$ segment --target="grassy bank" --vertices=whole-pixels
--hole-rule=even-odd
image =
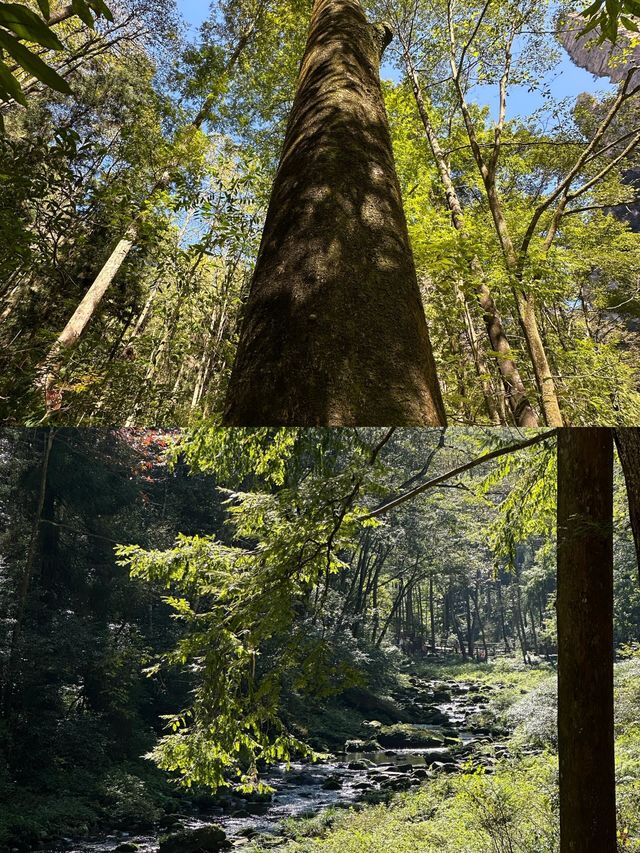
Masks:
[[[452,776],[441,776],[426,782],[419,790],[397,795],[388,803],[326,812],[310,819],[288,821],[284,839],[278,846],[280,853],[456,853],[554,853],[558,848],[557,751],[555,728],[555,676],[547,669],[524,669],[510,661],[480,667],[470,664],[425,669],[424,676],[475,681],[502,686],[493,701],[493,709],[516,728],[510,743],[512,756],[507,760],[497,760],[489,767]],[[621,851],[640,851],[640,660],[636,658],[616,665],[616,724],[617,788]],[[273,847],[273,841],[251,843],[250,849],[257,852]]]

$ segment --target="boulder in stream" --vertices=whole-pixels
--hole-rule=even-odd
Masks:
[[[220,826],[212,825],[196,829],[186,830],[166,836],[161,836],[159,849],[160,853],[217,853],[230,847],[226,834]]]
[[[385,726],[378,732],[378,741],[383,747],[402,748],[425,748],[442,746],[445,738],[441,732],[424,726],[405,724],[397,724],[392,726]]]
[[[374,762],[364,759],[353,761],[348,763],[347,769],[354,771],[366,770],[374,766]]]
[[[354,686],[349,688],[343,693],[343,697],[350,706],[368,716],[391,723],[407,719],[406,713],[398,703],[391,698],[381,697],[364,687]]]
[[[372,753],[381,751],[382,747],[378,741],[371,739],[367,740],[355,739],[346,741],[345,746],[345,753],[352,753],[356,752],[367,753]]]

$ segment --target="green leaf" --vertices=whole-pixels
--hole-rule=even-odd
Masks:
[[[53,50],[64,50],[64,46],[46,23],[31,10],[23,5],[15,3],[0,3],[0,25],[11,31],[24,40],[36,43]]]
[[[53,69],[45,63],[15,38],[7,32],[0,30],[0,47],[4,48],[18,63],[23,69],[51,88],[64,94],[71,94],[72,91],[67,82]]]
[[[44,18],[47,19],[50,17],[50,5],[49,0],[37,0],[40,10]]]
[[[96,14],[101,15],[107,19],[108,21],[113,22],[114,18],[109,8],[105,3],[104,0],[87,0],[88,4],[96,13]]]
[[[78,16],[88,27],[93,28],[94,24],[94,19],[89,8],[85,0],[72,0],[72,7],[74,14]]]
[[[592,5],[583,10],[580,14],[584,17],[590,17],[594,15],[601,7],[603,3],[603,0],[596,0]]]
[[[626,29],[635,32],[640,32],[640,28],[639,28],[637,23],[632,19],[625,16],[621,16],[620,19],[621,22]]]
[[[11,73],[5,63],[0,60],[0,94],[3,99],[13,99],[22,105],[26,105],[26,98],[17,80]]]

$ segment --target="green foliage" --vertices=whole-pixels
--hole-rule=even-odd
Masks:
[[[66,48],[46,21],[50,13],[48,0],[39,0],[38,4],[45,21],[23,3],[4,2],[0,3],[0,98],[7,100],[12,99],[25,106],[27,102],[21,84],[13,68],[3,59],[3,54],[8,54],[26,74],[32,76],[54,90],[66,94],[71,94],[71,88],[65,79],[59,75],[55,69],[41,59],[34,50],[21,43],[24,41],[54,51],[62,51]],[[94,23],[92,11],[112,21],[113,17],[103,0],[72,0],[73,11],[87,26],[92,27]]]
[[[293,830],[295,838],[282,848],[285,853],[379,853],[392,849],[401,853],[417,850],[433,853],[439,850],[449,853],[481,853],[519,850],[529,853],[556,850],[558,837],[555,788],[557,773],[555,762],[548,756],[519,762],[500,762],[492,776],[481,773],[432,780],[416,792],[400,796],[388,806],[377,806],[333,814],[325,821],[314,820]],[[318,837],[305,837],[315,830],[320,830]]]
[[[118,826],[128,827],[155,823],[161,817],[162,809],[157,798],[142,778],[122,768],[118,768],[109,772],[103,779],[100,786],[100,795],[110,819]]]
[[[605,39],[615,43],[618,36],[618,31],[621,24],[627,29],[634,32],[638,32],[638,25],[635,19],[640,17],[640,3],[636,0],[597,0],[580,13],[588,21],[581,33],[585,34],[599,27],[600,32],[599,40],[601,44]]]
[[[557,680],[555,676],[545,680],[509,709],[507,717],[510,723],[515,729],[514,743],[557,751]]]
[[[361,512],[354,503],[371,465],[369,446],[338,435],[333,440],[334,452],[342,445],[353,454],[345,465],[323,454],[321,433],[305,439],[314,455],[300,465],[289,483],[269,492],[224,492],[235,544],[229,545],[214,536],[180,537],[169,551],[147,550],[135,545],[119,547],[120,563],[129,567],[132,575],[171,590],[164,600],[173,609],[175,618],[188,625],[188,633],[164,659],[166,664],[188,666],[198,678],[192,706],[166,720],[171,733],[164,736],[151,755],[164,770],[177,771],[186,785],[196,782],[216,789],[230,779],[244,788],[257,782],[257,760],[271,762],[288,758],[293,751],[310,753],[302,742],[288,733],[280,717],[282,679],[295,671],[294,690],[320,694],[337,691],[354,677],[348,666],[327,679],[331,660],[313,632],[314,620],[307,621],[312,592],[347,567],[343,555],[353,549]],[[186,451],[204,470],[217,463],[222,473],[255,470],[276,487],[285,480],[284,469],[297,435],[296,431],[232,431],[224,435],[214,430],[208,437],[197,431],[185,442]],[[220,454],[231,454],[227,463],[220,461]]]

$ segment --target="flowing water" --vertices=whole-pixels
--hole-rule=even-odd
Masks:
[[[314,815],[329,807],[347,807],[386,789],[401,790],[423,782],[426,768],[438,768],[447,772],[455,772],[458,768],[453,763],[447,744],[443,747],[390,749],[373,752],[343,754],[322,763],[295,763],[272,767],[261,779],[275,790],[269,801],[235,800],[233,807],[224,812],[222,808],[196,816],[180,816],[179,824],[171,829],[197,829],[214,823],[223,827],[232,846],[240,847],[257,834],[273,837],[273,844],[277,843],[284,819]],[[450,695],[445,701],[433,702],[429,707],[432,712],[435,708],[447,717],[446,732],[459,738],[455,756],[469,755],[475,742],[492,739],[481,727],[473,726],[473,720],[486,706],[486,698],[474,698],[474,685],[447,685]],[[158,852],[160,829],[147,834],[121,831],[103,834],[99,838],[78,840],[65,839],[56,846],[46,848],[44,853],[112,853],[118,845],[126,841],[134,842],[141,853]],[[422,682],[420,687],[430,686],[433,682]],[[436,728],[428,723],[423,728]]]

